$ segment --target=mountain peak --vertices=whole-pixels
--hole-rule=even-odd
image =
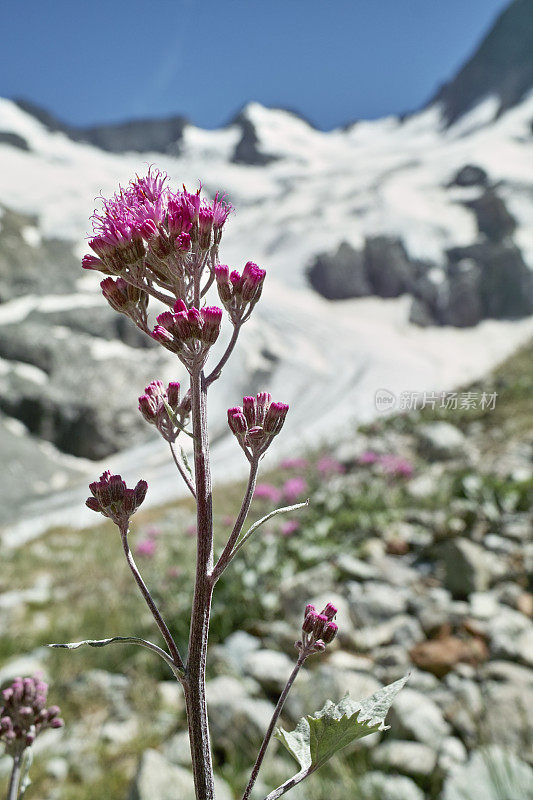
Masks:
[[[520,102],[533,87],[533,0],[513,0],[497,19],[477,49],[452,80],[441,88],[431,102],[441,104],[446,122],[449,126],[483,100],[491,96],[497,98],[499,114]]]

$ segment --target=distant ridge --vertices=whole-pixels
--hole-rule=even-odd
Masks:
[[[533,89],[533,0],[514,0],[500,15],[477,49],[451,81],[443,86],[431,100],[429,104],[442,103],[444,117],[448,125],[452,124],[481,101],[490,96],[495,96],[499,102],[498,114],[519,103],[529,91]]]
[[[74,141],[87,142],[109,152],[119,153],[127,151],[142,152],[151,151],[165,153],[177,154],[184,130],[189,121],[183,116],[178,115],[166,118],[141,119],[83,127],[74,126],[64,123],[46,110],[35,104],[24,99],[17,98],[13,101],[24,111],[30,114],[52,131],[62,132]]]

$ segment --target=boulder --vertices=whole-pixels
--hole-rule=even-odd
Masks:
[[[473,211],[476,217],[479,233],[485,235],[491,242],[499,242],[512,235],[516,228],[516,220],[509,212],[504,202],[494,189],[488,187],[479,198],[466,202],[465,205]]]
[[[473,788],[475,786],[475,796],[487,800],[525,800],[533,795],[533,769],[527,764],[510,751],[496,746],[491,746],[481,750],[474,751],[466,764],[458,764],[450,773],[444,785],[442,800],[471,800]]]
[[[378,798],[389,800],[424,800],[424,794],[420,788],[408,777],[392,775],[388,775],[377,771],[372,771],[365,774],[358,785],[358,797],[362,800],[375,800]]]
[[[167,761],[163,755],[156,750],[150,749],[143,753],[128,800],[177,800],[195,800],[194,781],[190,771]],[[227,784],[219,778],[215,777],[215,783],[217,800],[233,800],[233,795]]]
[[[488,175],[484,169],[476,165],[470,164],[466,164],[457,171],[450,184],[452,186],[466,187],[477,186],[486,186],[488,182]]]
[[[384,236],[368,237],[365,242],[364,254],[365,268],[367,277],[374,294],[385,298],[398,296],[412,289],[414,277],[413,268],[402,240],[396,237]]]
[[[471,259],[464,259],[451,265],[449,270],[446,302],[440,313],[441,324],[457,327],[472,327],[483,319],[483,311],[481,293],[481,283],[482,275],[480,266]]]
[[[437,756],[434,750],[426,744],[412,741],[389,740],[382,743],[370,753],[373,765],[386,771],[392,770],[412,777],[416,780],[427,782],[436,767]]]
[[[485,551],[481,546],[470,540],[462,537],[458,537],[447,541],[442,544],[440,550],[445,569],[445,586],[456,599],[465,599],[473,592],[483,592],[489,587],[490,579],[490,572]]]
[[[423,693],[405,687],[395,700],[390,712],[388,720],[391,727],[391,735],[400,738],[418,741],[426,744],[435,750],[438,750],[442,742],[450,734],[450,728],[437,704]]]
[[[418,440],[418,451],[425,457],[431,460],[445,460],[463,456],[465,451],[466,443],[466,439],[463,433],[457,427],[447,422],[439,421],[429,423],[419,427],[417,432]]]
[[[312,287],[324,297],[330,300],[337,300],[367,296],[372,294],[372,289],[368,281],[365,270],[365,261],[362,252],[354,249],[347,242],[342,242],[334,254],[323,253],[315,257],[308,271],[308,277]]]

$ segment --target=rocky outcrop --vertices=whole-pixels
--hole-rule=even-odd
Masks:
[[[354,249],[347,242],[342,242],[335,253],[331,254],[323,253],[316,257],[308,272],[309,281],[314,289],[329,300],[339,300],[356,297],[370,296],[373,292],[367,277],[364,254]]]
[[[41,237],[38,227],[38,220],[35,216],[16,212],[0,205],[0,303],[27,294],[36,294],[45,293],[62,294],[72,292],[80,275],[79,260],[74,256],[72,243],[62,239]]]
[[[429,103],[438,103],[442,106],[444,118],[449,126],[487,97],[497,97],[500,113],[519,102],[533,86],[533,5],[530,0],[514,0],[499,16],[493,26],[476,51],[450,83],[442,87]]]
[[[89,143],[109,152],[120,153],[129,151],[140,152],[156,152],[174,154],[178,154],[184,128],[188,123],[186,118],[180,115],[159,119],[140,119],[123,122],[83,127],[68,125],[35,104],[19,98],[16,103],[24,111],[35,117],[51,131],[62,132],[74,141]]]
[[[231,161],[236,164],[241,164],[261,166],[277,160],[276,156],[264,153],[259,148],[259,140],[254,125],[244,112],[238,115],[231,123],[241,128],[241,136],[236,146]]]

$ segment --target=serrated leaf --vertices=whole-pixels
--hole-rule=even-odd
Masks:
[[[354,702],[347,694],[337,705],[328,700],[322,709],[314,714],[301,718],[293,732],[277,729],[276,736],[305,770],[314,770],[320,767],[338,751],[354,741],[377,731],[386,730],[385,718],[395,697],[407,681],[405,677],[381,689],[361,702]]]

